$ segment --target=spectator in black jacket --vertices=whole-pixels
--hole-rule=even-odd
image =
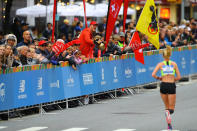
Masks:
[[[51,23],[47,23],[47,27],[43,33],[43,35],[45,38],[49,38],[50,35],[51,37],[52,33],[52,24]]]

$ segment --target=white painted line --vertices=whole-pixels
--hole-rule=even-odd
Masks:
[[[37,131],[42,130],[47,128],[49,127],[31,127],[29,128],[24,129],[20,130],[17,131]]]
[[[180,131],[178,130],[160,130],[163,131]]]
[[[0,129],[4,129],[8,127],[6,126],[0,126]]]
[[[50,115],[56,115],[60,113],[45,113],[43,114]]]
[[[137,129],[116,129],[118,130],[113,130],[116,131],[135,131]]]
[[[61,130],[64,131],[81,131],[89,129],[87,128],[69,128],[71,129]]]

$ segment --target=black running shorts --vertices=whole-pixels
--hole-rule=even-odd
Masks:
[[[165,94],[176,94],[176,84],[174,83],[161,82],[160,87],[160,93]]]

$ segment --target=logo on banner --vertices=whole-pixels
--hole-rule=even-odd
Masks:
[[[154,70],[154,67],[149,67],[149,70],[152,71]]]
[[[43,78],[41,77],[39,78],[38,79],[38,86],[37,90],[42,90],[42,82]]]
[[[138,74],[143,73],[147,72],[146,71],[146,69],[144,68],[138,68],[137,71]]]
[[[117,75],[117,67],[115,65],[114,69],[114,73],[113,71],[114,77],[114,78],[113,82],[116,83],[118,82]]]
[[[102,77],[101,85],[105,85],[106,83],[107,82],[103,79],[105,78],[104,75],[104,68],[102,68],[101,71],[101,79]]]
[[[89,85],[93,84],[93,77],[92,73],[85,73],[87,74],[83,74],[83,81],[84,85]]]
[[[20,83],[18,93],[21,95],[18,95],[18,99],[23,99],[27,98],[27,94],[23,94],[25,91],[25,80],[20,80]]]
[[[60,88],[59,81],[58,79],[56,82],[52,83],[50,83],[50,88]]]
[[[181,64],[182,68],[186,68],[186,62],[184,57],[182,57],[181,62]]]
[[[116,1],[112,1],[114,4],[111,5],[111,12],[114,18],[116,18],[116,17],[118,14],[119,8],[120,8],[118,4],[117,5]]]
[[[193,58],[191,61],[191,64],[194,64],[195,62],[195,60]]]
[[[67,82],[68,86],[74,86],[74,79],[71,75],[70,73],[68,80],[67,78]]]
[[[132,75],[132,70],[129,68],[125,69],[125,72],[126,78],[130,78]]]
[[[6,84],[2,83],[0,85],[0,97],[2,102],[4,102],[5,98],[5,85]]]
[[[44,78],[40,77],[38,79],[37,91],[39,91],[35,94],[38,96],[40,96],[44,95],[44,91],[41,91],[43,87],[43,79]]]

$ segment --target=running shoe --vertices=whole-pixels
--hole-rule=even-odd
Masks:
[[[172,125],[170,124],[168,124],[168,130],[172,130]]]

